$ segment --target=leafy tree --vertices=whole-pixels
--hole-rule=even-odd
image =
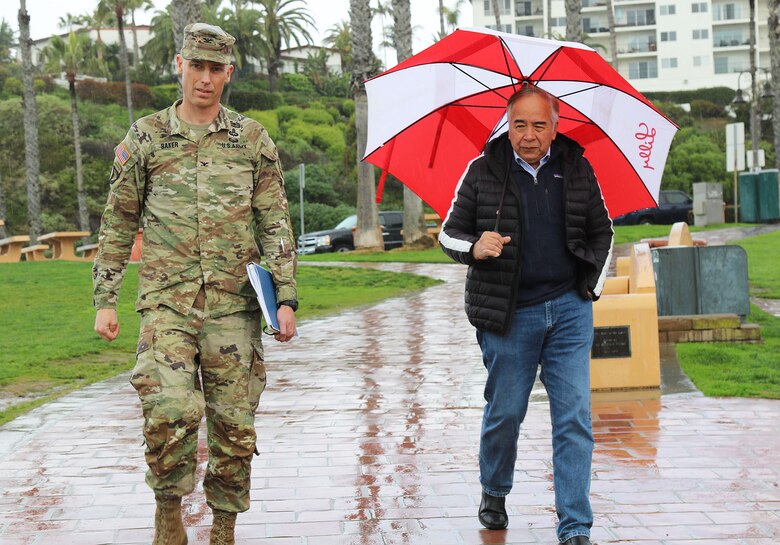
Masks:
[[[177,54],[182,50],[184,29],[189,24],[197,22],[201,19],[201,11],[203,7],[203,3],[199,0],[171,0],[169,5],[172,22],[171,25],[173,37],[174,49],[174,53]],[[181,90],[181,78],[179,75],[179,86]],[[207,3],[210,6],[214,3]]]
[[[8,22],[4,18],[0,22],[0,63],[12,62],[11,49],[14,44],[14,33]]]
[[[692,184],[698,182],[725,182],[724,187],[728,184],[728,177],[725,170],[725,159],[723,150],[711,138],[694,128],[682,128],[677,134],[669,154],[663,176],[662,187],[666,189],[679,189],[692,194]]]
[[[91,41],[86,34],[71,32],[68,37],[67,41],[58,36],[53,36],[48,46],[43,52],[47,69],[59,73],[60,69],[64,68],[69,87],[73,140],[75,160],[80,230],[89,232],[90,226],[86,194],[84,187],[82,162],[81,139],[79,128],[79,122],[78,103],[76,93],[76,76],[82,70],[85,63],[92,56],[87,53],[92,49]]]
[[[315,28],[314,20],[305,5],[297,5],[304,0],[252,0],[259,5],[262,16],[261,22],[262,56],[266,63],[269,79],[269,87],[271,92],[276,91],[281,61],[281,52],[284,47],[291,47],[294,42],[296,46],[314,43],[308,28]]]

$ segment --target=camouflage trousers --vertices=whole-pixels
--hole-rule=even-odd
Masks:
[[[254,416],[266,379],[261,340],[261,325],[259,311],[234,313],[220,318],[210,318],[203,310],[203,290],[187,317],[165,306],[143,311],[136,363],[130,380],[140,397],[144,417],[145,457],[149,468],[145,480],[159,498],[180,497],[193,491],[196,477],[198,432],[200,423],[205,413],[207,428],[208,462],[203,485],[208,505],[212,508],[232,512],[243,512],[249,508],[250,477],[252,456],[256,451]]]

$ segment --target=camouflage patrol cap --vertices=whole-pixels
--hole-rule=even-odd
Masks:
[[[231,64],[232,46],[236,39],[217,26],[201,23],[194,23],[186,26],[184,30],[184,39],[181,54],[184,59],[193,60],[202,60],[215,62],[223,64]]]

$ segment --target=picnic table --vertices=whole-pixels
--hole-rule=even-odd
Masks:
[[[90,235],[89,231],[68,231],[66,232],[53,232],[42,235],[38,237],[38,242],[46,242],[52,246],[52,258],[57,259],[73,261],[82,261],[85,259],[75,254],[75,243],[80,239]]]
[[[18,235],[0,239],[0,263],[4,263],[19,262],[22,254],[22,249],[25,243],[29,242],[30,237],[26,235]]]

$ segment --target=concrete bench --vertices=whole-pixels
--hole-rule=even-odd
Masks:
[[[0,263],[4,263],[19,262],[21,258],[23,245],[30,241],[30,237],[26,235],[18,235],[0,239]]]
[[[638,243],[632,246],[630,256],[618,259],[616,266],[617,276],[607,278],[600,299],[594,303],[594,342],[591,360],[591,390],[647,389],[660,387],[660,352],[658,334],[658,321],[654,274],[650,246],[646,243]]]
[[[99,244],[95,243],[96,244],[89,244],[78,247],[74,250],[77,254],[81,254],[81,257],[85,260],[93,260],[98,251]]]
[[[24,247],[21,251],[26,261],[43,261],[48,259],[44,254],[45,251],[49,249],[49,246],[44,244],[35,245]]]

